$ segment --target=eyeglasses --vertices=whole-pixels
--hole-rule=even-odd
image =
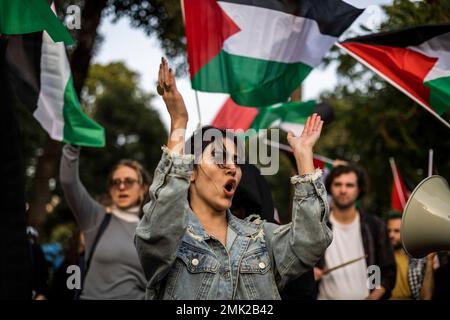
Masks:
[[[124,185],[125,189],[128,189],[134,186],[134,184],[138,182],[138,180],[131,178],[125,178],[124,180],[118,179],[113,179],[110,184],[112,188],[119,189],[122,184]]]

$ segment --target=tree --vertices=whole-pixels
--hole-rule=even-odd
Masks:
[[[450,177],[450,161],[447,156],[450,150],[449,130],[421,107],[402,93],[361,65],[348,55],[336,52],[333,61],[337,61],[341,84],[332,92],[323,93],[322,99],[330,102],[336,112],[336,120],[325,129],[318,151],[331,157],[358,162],[368,170],[372,186],[370,195],[364,204],[377,214],[389,211],[392,176],[388,160],[391,156],[395,158],[400,171],[411,190],[427,175],[428,148],[433,148],[435,152],[435,166],[440,174],[448,178]],[[427,2],[412,2],[405,0],[396,0],[392,5],[383,7],[388,19],[381,25],[380,31],[399,29],[424,24],[450,22],[450,0]],[[450,115],[448,111],[444,116],[448,121]]]
[[[133,0],[55,0],[56,5],[59,15],[63,18],[68,5],[78,5],[81,9],[81,30],[73,30],[72,34],[76,41],[76,46],[70,53],[71,67],[75,90],[80,97],[87,76],[91,60],[101,40],[97,30],[102,18],[106,16],[114,16],[116,20],[121,17],[128,17],[133,26],[141,28],[149,35],[155,34],[161,40],[161,44],[167,55],[182,66],[186,64],[183,55],[185,50],[183,26],[181,15],[180,0],[151,0],[147,1]],[[42,142],[40,150],[36,158],[35,174],[30,190],[29,202],[30,206],[29,215],[29,223],[40,229],[46,218],[46,204],[50,201],[51,191],[48,186],[49,182],[57,175],[57,171],[61,149],[61,144],[48,138]]]
[[[167,134],[157,112],[152,108],[150,103],[152,96],[142,91],[138,86],[138,74],[130,70],[121,61],[106,65],[92,64],[87,80],[82,101],[83,109],[105,128],[106,144],[105,148],[82,148],[80,162],[80,175],[83,183],[92,196],[102,196],[106,191],[106,179],[111,169],[120,159],[128,158],[140,161],[147,170],[152,174],[161,156],[161,146],[166,142]],[[45,188],[49,195],[44,205],[45,215],[41,228],[45,241],[55,226],[72,220],[72,215],[63,200],[60,205],[58,199],[64,199],[58,183],[57,167],[54,175],[50,177],[50,187],[48,179]],[[33,139],[37,133],[45,134],[42,129],[38,127],[33,130],[21,130],[26,142],[26,162],[28,166],[27,173],[34,173],[36,166],[36,156],[42,152],[40,140]],[[22,114],[20,122],[27,123],[30,119],[28,114]],[[34,175],[28,175],[28,185],[32,184]],[[28,193],[30,197],[36,191],[31,188]],[[60,152],[57,156],[56,165],[59,166]]]
[[[84,150],[81,160],[82,172],[82,179],[94,194],[100,194],[106,190],[106,177],[115,163],[124,158],[129,158],[140,161],[150,172],[154,172],[161,155],[161,146],[165,143],[167,138],[166,131],[157,111],[151,108],[149,102],[152,97],[138,88],[138,77],[136,73],[130,70],[121,62],[104,65],[92,64],[86,84],[86,94],[84,98],[87,108],[95,112],[94,118],[105,128],[106,140],[106,148]],[[100,176],[104,180],[99,180]]]

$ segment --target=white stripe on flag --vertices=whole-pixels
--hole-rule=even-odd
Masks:
[[[44,30],[43,34],[41,60],[41,74],[40,78],[41,82],[38,104],[38,108],[34,111],[34,116],[46,130],[52,138],[59,141],[63,141],[64,127],[64,118],[63,113],[65,89],[70,75],[70,68],[66,54],[65,47],[63,42],[55,43]]]
[[[412,50],[433,58],[438,58],[438,61],[436,63],[426,76],[424,82],[430,81],[438,78],[445,77],[450,77],[450,31],[449,33],[443,34],[433,38],[423,43],[418,46],[412,46],[407,48]]]
[[[304,126],[305,125],[296,123],[288,122],[281,122],[279,126],[281,129],[287,132],[291,131],[296,135],[300,135],[303,131]]]
[[[317,22],[303,17],[299,17],[278,11],[259,7],[222,2],[217,2],[233,21],[237,24],[241,31],[233,35],[224,42],[223,50],[229,53],[235,55],[277,62],[290,63],[302,62],[312,67],[319,65],[323,57],[337,39],[331,36],[321,34]]]
[[[398,83],[392,79],[375,67],[358,55],[345,47],[340,43],[338,42],[334,44],[342,50],[347,53],[360,63],[368,68],[376,74],[383,78],[385,80],[400,91],[402,92],[417,103],[422,107],[429,112],[450,129],[450,124],[428,105],[416,97]]]

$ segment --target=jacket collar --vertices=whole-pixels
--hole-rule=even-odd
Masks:
[[[245,236],[247,237],[252,235],[259,231],[260,227],[258,224],[252,223],[248,221],[240,219],[236,217],[232,214],[230,210],[227,210],[228,227],[233,229],[238,236]],[[192,210],[193,209],[189,209],[188,216],[188,231],[195,237],[199,237],[203,240],[209,239],[210,237],[205,231],[198,218]]]

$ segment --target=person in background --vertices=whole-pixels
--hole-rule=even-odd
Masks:
[[[395,259],[389,240],[384,223],[376,216],[364,213],[361,209],[357,209],[356,202],[364,196],[367,190],[367,178],[363,170],[356,166],[349,165],[334,167],[327,177],[325,185],[332,198],[332,203],[330,215],[330,225],[333,231],[333,242],[327,249],[323,259],[314,270],[316,279],[319,283],[319,299],[354,300],[364,299],[375,300],[389,298],[395,283],[396,273]],[[368,268],[371,266],[379,267],[381,283],[373,288],[368,287]],[[323,275],[324,271],[357,259],[357,261]]]
[[[393,211],[388,214],[386,225],[390,241],[394,250],[397,274],[395,286],[392,292],[391,299],[398,300],[403,299],[430,300],[432,297],[434,285],[433,276],[433,260],[435,255],[431,254],[423,259],[418,259],[410,258],[402,247],[400,229],[401,231],[402,214],[398,212]]]
[[[144,299],[145,288],[146,284],[144,273],[133,242],[135,230],[140,218],[141,210],[141,205],[150,182],[150,176],[138,162],[131,160],[122,160],[112,169],[107,181],[107,186],[112,206],[106,207],[92,198],[83,185],[79,177],[79,162],[80,148],[72,145],[64,145],[60,166],[60,179],[65,198],[76,219],[79,227],[85,238],[85,257],[86,263],[82,289],[80,298],[89,300],[102,299]]]
[[[68,244],[64,251],[64,260],[59,268],[54,273],[51,282],[49,300],[78,300],[81,290],[75,289],[69,289],[67,286],[67,281],[70,274],[67,273],[67,268],[72,265],[79,266],[82,273],[85,265],[84,261],[85,241],[83,233],[77,228],[76,228],[69,240]]]

